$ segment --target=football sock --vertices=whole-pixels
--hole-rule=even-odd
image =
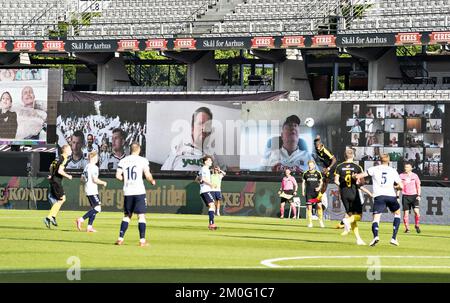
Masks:
[[[119,238],[124,238],[124,236],[128,227],[129,223],[130,222],[124,221],[122,221],[120,229]]]
[[[405,214],[404,214],[403,218],[403,222],[406,229],[409,229],[409,215]]]
[[[307,210],[306,212],[307,214],[308,224],[312,224],[312,210]]]
[[[416,214],[415,217],[415,226],[419,226],[420,216],[421,215]]]
[[[47,218],[51,219],[51,217],[56,217],[62,205],[63,204],[59,201],[54,204],[53,205],[51,209]]]
[[[291,207],[293,212],[294,218],[298,217],[297,216],[297,210],[295,206],[293,204]]]
[[[378,235],[379,226],[378,222],[373,222],[372,225],[372,230],[374,238],[379,236]]]
[[[214,224],[214,212],[213,210],[209,210],[208,212],[209,216],[209,222],[210,226],[212,224]]]
[[[393,222],[393,233],[392,238],[395,239],[396,239],[396,238],[400,224],[401,220],[400,221],[400,216],[395,215]]]
[[[322,221],[323,219],[323,210],[322,208],[318,208],[318,209],[317,211],[319,220]]]
[[[138,226],[140,239],[145,239],[146,227],[146,223],[140,222],[139,221]]]
[[[284,217],[284,207],[280,207],[280,217]]]
[[[359,229],[357,225],[357,222],[352,222],[351,224],[351,228],[357,239],[361,239],[359,232]]]
[[[83,215],[82,219],[85,220],[91,217],[91,216],[96,214],[98,212],[94,209],[90,209],[89,211],[84,214],[86,215]]]
[[[96,212],[92,214],[89,218],[88,225],[91,226],[92,226],[94,221],[96,217],[97,211],[93,210]]]

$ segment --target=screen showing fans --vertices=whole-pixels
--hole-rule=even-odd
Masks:
[[[449,119],[445,104],[423,102],[425,103],[405,103],[399,104],[365,103],[343,104],[343,118],[347,133],[346,139],[346,146],[353,148],[356,153],[356,158],[365,169],[375,165],[379,164],[381,154],[389,154],[392,166],[402,172],[405,161],[411,163],[414,171],[421,176],[431,178],[442,178],[444,174],[444,169],[447,158],[444,154],[446,146],[444,138],[446,123]],[[352,112],[351,116],[345,113]]]

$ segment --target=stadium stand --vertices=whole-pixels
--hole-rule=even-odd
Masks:
[[[330,98],[323,98],[319,100],[323,101],[394,101],[429,101],[450,100],[450,89],[441,89],[439,90],[385,90],[363,91],[334,91],[330,96]]]
[[[172,0],[168,1],[154,0],[132,0],[88,1],[89,6],[81,7],[73,0],[59,1],[53,0],[25,1],[3,0],[0,15],[0,38],[23,38],[30,37],[46,39],[62,29],[69,38],[95,39],[100,38],[140,38],[181,35],[214,36],[248,36],[252,34],[267,35],[338,33],[361,33],[376,32],[444,30],[450,28],[450,3],[445,0],[350,0],[298,0]]]
[[[381,0],[377,1],[352,1],[361,5],[361,7],[348,14],[341,29],[345,33],[374,32],[380,32],[404,31],[408,32],[417,31],[437,30],[448,29],[450,25],[450,2],[445,0],[427,0],[423,1],[411,0]]]

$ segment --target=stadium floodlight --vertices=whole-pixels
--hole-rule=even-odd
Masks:
[[[24,64],[29,65],[31,64],[29,54],[27,53],[21,53],[19,57],[19,60],[20,64]]]

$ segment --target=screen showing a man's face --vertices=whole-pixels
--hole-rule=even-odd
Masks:
[[[92,146],[93,142],[94,141],[92,136],[89,135],[87,138],[87,140],[88,146]]]
[[[195,117],[192,131],[192,135],[194,142],[194,144],[198,146],[202,146],[207,137],[211,134],[212,130],[212,121],[207,113],[200,112]]]
[[[23,88],[22,93],[22,101],[24,106],[27,107],[32,107],[34,106],[35,98],[34,92],[32,88],[29,86],[27,86]]]
[[[282,137],[283,143],[294,142],[298,142],[299,136],[299,125],[295,123],[288,123],[283,126],[282,135]]]
[[[77,157],[78,157],[82,156],[82,152],[83,142],[81,137],[76,136],[72,136],[70,145],[74,156]]]
[[[123,153],[124,144],[124,140],[122,137],[120,132],[114,132],[112,136],[112,148],[114,153]]]

